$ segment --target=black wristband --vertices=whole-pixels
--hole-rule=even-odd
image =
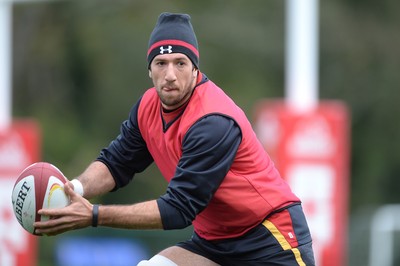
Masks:
[[[94,204],[93,206],[92,213],[92,227],[97,227],[98,225],[98,218],[99,210],[99,206],[98,204]]]

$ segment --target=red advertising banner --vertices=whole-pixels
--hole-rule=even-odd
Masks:
[[[40,155],[40,134],[38,125],[33,121],[29,120],[25,121],[15,121],[9,128],[0,131],[0,266],[35,266],[37,261],[37,245],[36,238],[25,231],[18,222],[13,212],[11,198],[12,190],[15,182],[20,172],[32,163],[39,161]]]
[[[286,106],[284,102],[279,100],[271,101],[261,101],[256,107],[254,125],[258,137],[274,161],[282,176],[291,186],[296,195],[300,196],[313,239],[313,244],[317,266],[347,265],[347,233],[349,186],[349,122],[348,111],[344,103],[337,101],[322,101],[315,110],[304,112],[298,112]]]

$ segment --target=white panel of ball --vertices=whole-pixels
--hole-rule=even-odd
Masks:
[[[57,178],[53,176],[50,176],[45,195],[42,208],[45,209],[61,208],[67,206],[69,203],[69,199],[66,195],[64,191],[64,184]],[[41,215],[41,221],[44,221],[49,219],[49,217]]]
[[[34,231],[33,224],[35,220],[36,212],[35,195],[34,176],[30,175],[21,180],[16,184],[12,194],[12,200],[15,214],[18,221],[28,232],[33,233]]]

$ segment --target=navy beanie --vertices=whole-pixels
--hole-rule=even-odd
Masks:
[[[198,69],[199,64],[199,55],[197,39],[190,21],[190,16],[186,14],[182,14],[162,13],[159,17],[155,27],[150,37],[147,54],[148,66],[149,66],[156,55],[170,53],[181,53],[186,55]]]

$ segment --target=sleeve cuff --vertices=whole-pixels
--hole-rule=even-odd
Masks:
[[[160,213],[162,222],[164,230],[182,229],[192,224],[191,223],[191,222],[185,220],[183,216],[179,211],[179,210],[174,207],[161,197],[157,199],[157,202]]]

